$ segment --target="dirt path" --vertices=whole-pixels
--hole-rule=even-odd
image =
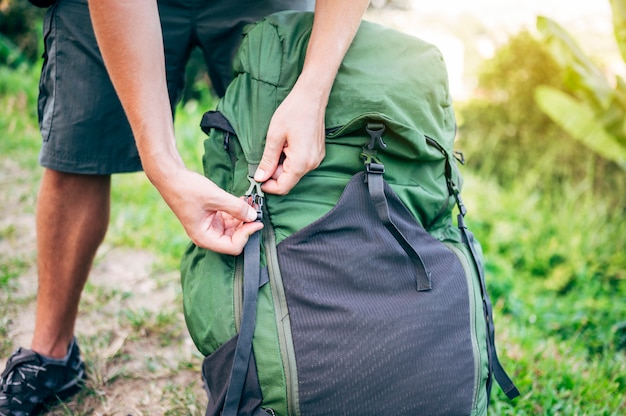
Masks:
[[[57,415],[153,415],[168,414],[173,415],[204,414],[205,395],[201,385],[199,367],[201,360],[187,333],[182,315],[178,272],[154,273],[155,256],[151,252],[106,246],[100,249],[82,298],[76,330],[90,378],[86,390],[65,406],[57,406],[48,414]],[[7,293],[0,293],[0,301],[5,302],[0,323],[8,333],[2,344],[12,343],[12,348],[30,345],[34,324],[36,290],[34,209],[35,193],[32,175],[22,170],[10,161],[5,160],[0,163],[0,264],[3,270],[20,269],[20,276],[11,280]],[[0,358],[0,367],[4,368],[7,357],[4,353]]]

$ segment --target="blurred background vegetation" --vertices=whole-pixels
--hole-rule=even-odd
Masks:
[[[500,45],[491,58],[475,62],[476,86],[468,98],[456,103],[458,130],[457,146],[466,157],[464,194],[469,208],[468,223],[485,249],[489,288],[495,307],[496,331],[501,359],[522,392],[522,397],[511,403],[496,388],[491,415],[626,415],[626,85],[621,78],[609,74],[602,62],[582,49],[575,37],[551,17],[538,16],[536,27],[520,30]],[[25,1],[1,0],[0,5],[0,127],[0,155],[33,171],[33,194],[39,173],[36,161],[39,143],[36,121],[37,82],[40,65],[42,12]],[[112,244],[154,249],[163,259],[162,268],[175,268],[187,240],[181,228],[142,175],[120,175],[114,179],[112,226],[106,239]],[[195,53],[188,69],[188,86],[176,120],[180,152],[191,167],[200,170],[202,136],[197,127],[201,114],[216,102],[207,88],[200,55]],[[616,45],[623,55],[626,48],[626,0],[611,0]],[[7,293],[20,271],[20,264],[0,256],[0,288]],[[4,324],[0,319],[0,339]]]

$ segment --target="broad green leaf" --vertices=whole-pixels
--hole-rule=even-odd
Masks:
[[[601,71],[585,54],[574,39],[556,22],[544,16],[538,16],[536,25],[538,30],[556,61],[568,72],[568,82],[572,92],[578,95],[582,94],[596,102],[599,109],[607,109],[612,101],[613,89]]]
[[[602,125],[595,117],[594,111],[587,105],[556,89],[549,87],[538,87],[535,92],[535,98],[538,105],[553,121],[559,125],[573,137],[590,149],[606,159],[614,161],[626,171],[626,146],[621,145],[616,139],[605,131]]]
[[[626,61],[626,0],[610,0],[612,10],[614,30],[614,34],[623,60]]]

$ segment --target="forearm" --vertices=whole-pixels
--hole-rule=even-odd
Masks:
[[[146,174],[158,188],[168,177],[167,173],[184,166],[177,150],[174,137],[173,123],[165,75],[165,64],[161,29],[156,0],[89,0],[90,10],[94,28],[100,49],[108,71],[128,118],[133,132]]]
[[[324,120],[330,92],[339,68],[349,47],[353,40],[368,4],[369,0],[317,0],[312,31],[306,53],[303,69],[290,93],[275,111],[268,129],[263,157],[254,176],[257,181],[264,182],[263,188],[266,193],[285,194],[295,186],[302,176],[319,166],[325,155],[325,127]],[[283,154],[285,159],[279,163]]]
[[[303,69],[299,79],[298,83],[310,87],[311,91],[317,94],[317,99],[324,104],[322,110],[324,110],[338,69],[357,31],[370,0],[316,0],[314,22]]]
[[[226,192],[203,176],[186,169],[176,147],[171,109],[167,88],[162,34],[156,0],[89,0],[91,17],[100,49],[110,76],[130,123],[146,174],[175,214],[194,243],[199,246],[223,253],[234,255],[241,253],[249,235],[263,227],[256,221],[256,211],[244,201]]]

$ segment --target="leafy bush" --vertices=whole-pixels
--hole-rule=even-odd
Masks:
[[[43,46],[41,43],[41,34],[42,20],[45,10],[38,8],[23,0],[4,0],[0,5],[0,64],[10,65],[15,67],[23,63],[34,63],[41,55]]]
[[[626,83],[622,77],[616,76],[612,79],[608,79],[601,69],[588,57],[569,33],[555,21],[540,15],[537,19],[537,28],[555,60],[559,63],[564,73],[565,89],[561,90],[546,86],[539,88],[536,92],[536,100],[541,109],[584,146],[606,159],[612,161],[626,171],[626,127],[624,120],[626,113]],[[615,38],[623,59],[626,59],[626,0],[611,0]]]
[[[38,68],[26,65],[14,70],[0,64],[0,106],[3,110],[0,119],[0,130],[3,135],[0,141],[0,153],[9,160],[13,161],[30,168],[35,168],[37,164],[36,152],[38,151],[41,138],[37,121]],[[36,156],[31,156],[34,151]]]
[[[563,88],[563,71],[546,48],[529,31],[523,31],[509,39],[508,43],[498,50],[495,56],[483,64],[478,79],[478,87],[474,98],[467,102],[457,104],[459,124],[459,147],[467,157],[469,167],[483,176],[494,178],[503,186],[509,186],[518,180],[530,182],[536,189],[557,196],[563,189],[574,187],[607,198],[620,207],[626,207],[626,198],[614,190],[626,187],[626,176],[614,163],[603,159],[575,141],[537,107],[534,94],[537,86],[548,86],[558,89]]]

